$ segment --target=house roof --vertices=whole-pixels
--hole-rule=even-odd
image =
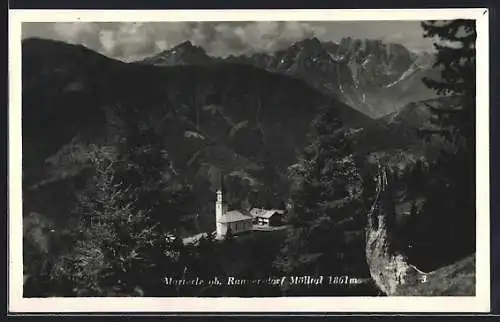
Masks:
[[[217,222],[224,223],[235,222],[239,221],[250,220],[252,219],[252,217],[244,214],[240,211],[236,210],[231,210],[233,211],[226,212],[225,215]]]
[[[281,215],[284,214],[284,211],[279,209],[269,209],[253,208],[250,212],[250,213],[253,217],[268,218],[272,217],[275,213],[277,213]]]

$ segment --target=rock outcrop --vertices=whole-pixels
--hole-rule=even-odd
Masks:
[[[475,295],[475,254],[453,264],[431,272],[423,272],[408,262],[406,256],[398,250],[393,248],[391,241],[389,219],[391,215],[387,188],[388,184],[386,169],[381,168],[377,177],[377,194],[372,207],[368,216],[368,223],[366,229],[366,256],[371,276],[378,288],[388,296],[432,296],[440,295],[471,296]]]

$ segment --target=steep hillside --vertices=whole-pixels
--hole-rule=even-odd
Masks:
[[[191,64],[204,65],[219,61],[256,66],[270,71],[288,75],[301,79],[322,92],[337,98],[346,104],[373,118],[377,118],[396,111],[407,104],[435,97],[435,93],[427,88],[422,82],[423,77],[438,78],[439,72],[432,68],[433,56],[427,53],[416,54],[399,44],[385,43],[379,40],[363,39],[355,39],[347,37],[337,43],[320,41],[316,38],[307,39],[297,42],[289,47],[271,54],[259,53],[248,56],[230,56],[226,58],[210,58],[201,47],[194,46],[189,42],[185,42],[175,47],[143,60],[139,63],[166,66]]]
[[[346,125],[356,127],[370,121],[364,115],[308,86],[302,81],[249,66],[218,63],[205,66],[177,66],[169,68],[136,64],[127,64],[109,59],[83,47],[52,41],[37,39],[28,39],[23,42],[23,182],[25,190],[25,211],[45,214],[52,218],[65,218],[67,213],[60,199],[61,193],[67,195],[64,204],[71,204],[71,193],[85,182],[86,154],[90,144],[107,144],[114,139],[110,133],[113,123],[113,115],[118,108],[128,110],[136,114],[139,122],[152,128],[164,138],[165,147],[173,159],[173,167],[184,179],[198,187],[199,205],[193,205],[193,212],[206,204],[218,172],[226,173],[225,179],[233,184],[228,202],[237,205],[247,189],[259,191],[259,187],[283,187],[282,179],[285,169],[295,161],[296,153],[306,143],[311,121],[319,108],[328,107],[335,109]]]
[[[442,97],[412,102],[398,109],[398,111],[385,116],[379,119],[387,123],[416,129],[428,128],[433,126],[432,122],[433,114],[430,109],[432,107],[436,108],[443,107],[449,107],[458,102],[457,97],[451,96],[440,96]]]
[[[287,49],[277,52],[271,56],[265,57],[261,54],[250,57],[230,57],[230,59],[242,63],[247,63],[270,70],[295,76],[305,80],[313,86],[326,93],[337,97],[347,104],[369,116],[376,118],[392,112],[409,103],[436,96],[433,92],[425,87],[422,81],[423,76],[434,77],[438,75],[431,67],[432,63],[432,58],[424,54],[419,56],[408,51],[404,46],[397,44],[388,44],[378,40],[344,38],[338,44],[331,42],[321,42],[315,38],[299,41]]]
[[[355,151],[359,155],[370,155],[370,159],[378,160],[383,159],[398,166],[403,166],[407,163],[424,156],[429,147],[417,133],[420,127],[429,124],[430,113],[425,103],[443,99],[432,99],[436,95],[423,84],[422,78],[428,76],[436,78],[438,73],[432,68],[433,56],[426,53],[414,54],[401,45],[386,43],[376,40],[366,40],[347,38],[338,43],[320,41],[315,38],[300,41],[285,49],[271,54],[259,53],[248,56],[230,56],[226,58],[213,58],[208,56],[201,47],[193,46],[190,42],[186,42],[139,62],[161,66],[192,65],[206,65],[218,62],[229,62],[241,65],[250,65],[303,80],[313,87],[325,94],[341,101],[370,117],[379,119],[373,122],[367,122],[357,128],[355,136],[357,143]]]

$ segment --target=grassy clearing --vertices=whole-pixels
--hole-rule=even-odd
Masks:
[[[426,275],[426,282],[420,281],[410,285],[402,290],[407,295],[432,296],[474,296],[476,283],[475,272],[476,267],[475,262],[475,254],[463,259],[451,265],[446,266],[436,270]]]

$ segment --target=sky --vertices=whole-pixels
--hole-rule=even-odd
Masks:
[[[295,42],[307,38],[317,37],[320,41],[332,41],[337,42],[346,37],[366,39],[379,39],[384,41],[402,44],[412,51],[432,51],[432,40],[424,38],[419,21],[337,21],[321,22],[281,21],[254,21],[250,22],[59,22],[55,23],[39,22],[23,23],[22,32],[23,38],[35,37],[53,39],[86,46],[107,56],[122,60],[133,60],[153,55],[187,40],[205,49],[209,55],[225,57],[230,54],[240,55],[261,52],[271,52],[288,47]]]

